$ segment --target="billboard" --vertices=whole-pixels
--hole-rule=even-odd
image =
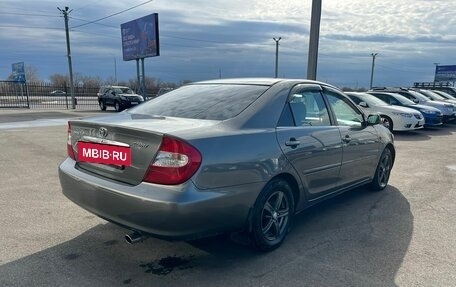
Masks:
[[[437,65],[436,68],[434,81],[437,82],[452,82],[456,81],[456,65]]]
[[[126,61],[149,57],[159,56],[159,42],[158,19],[158,14],[155,13],[123,24],[121,24],[122,48],[123,54],[123,60]]]
[[[25,71],[24,62],[19,62],[17,63],[13,63],[12,66],[12,73],[13,81],[21,82],[25,82],[26,80],[25,75]]]

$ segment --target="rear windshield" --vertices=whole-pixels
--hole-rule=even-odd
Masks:
[[[268,86],[250,85],[204,84],[186,86],[179,88],[129,110],[130,113],[145,114],[159,116],[177,117],[197,119],[220,120],[225,120],[237,116],[264,93],[269,88]]]

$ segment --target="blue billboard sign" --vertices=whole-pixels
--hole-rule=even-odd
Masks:
[[[436,66],[435,77],[435,82],[452,82],[456,81],[456,65],[438,65]]]
[[[25,69],[24,62],[19,62],[17,63],[13,63],[12,66],[12,73],[13,81],[21,82],[25,82],[26,81],[25,74]]]
[[[155,13],[123,24],[121,24],[122,48],[123,54],[123,60],[126,61],[149,57],[159,56],[159,42],[158,19],[158,14]]]

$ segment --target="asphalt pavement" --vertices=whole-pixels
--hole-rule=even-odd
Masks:
[[[227,235],[189,242],[170,242],[152,238],[135,245],[127,245],[123,238],[126,230],[100,219],[72,203],[62,195],[57,174],[57,166],[66,156],[66,119],[97,114],[102,112],[46,111],[22,111],[0,110],[0,267],[0,286],[326,286],[456,286],[456,139],[456,124],[395,135],[397,155],[389,186],[382,192],[371,192],[364,188],[357,189],[318,205],[298,215],[294,228],[281,248],[265,254],[255,252],[247,246],[232,242]],[[60,123],[36,125],[31,123],[52,119],[60,119]]]

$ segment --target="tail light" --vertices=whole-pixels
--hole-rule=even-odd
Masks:
[[[153,183],[169,185],[181,184],[189,179],[198,169],[201,163],[201,155],[198,150],[189,144],[181,140],[165,136],[164,135],[161,145],[153,162],[150,164],[143,181]]]
[[[67,153],[68,157],[72,158],[73,160],[77,160],[76,159],[72,145],[71,128],[69,121],[68,123],[68,127],[67,144]]]

